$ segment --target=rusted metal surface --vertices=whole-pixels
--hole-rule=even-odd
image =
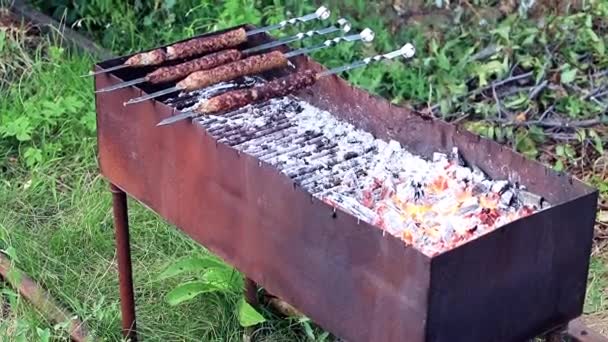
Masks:
[[[132,266],[130,253],[129,232],[127,204],[126,194],[120,188],[111,183],[110,190],[112,194],[117,256],[118,260],[119,280],[119,290],[120,294],[123,336],[132,342],[137,341],[134,294],[132,276]]]
[[[6,281],[14,288],[43,315],[43,317],[56,324],[67,324],[67,330],[72,340],[76,342],[91,342],[96,340],[90,334],[85,324],[74,315],[64,309],[54,300],[50,294],[31,278],[11,264],[11,261],[2,253],[0,253],[0,277]]]
[[[272,167],[216,141],[201,127],[185,121],[160,129],[154,125],[174,113],[170,107],[156,101],[148,101],[126,108],[121,104],[129,99],[159,89],[146,85],[97,95],[99,158],[101,174],[241,271],[270,292],[292,304],[320,325],[348,341],[520,341],[566,323],[581,314],[585,291],[597,192],[577,180],[558,174],[495,143],[458,129],[442,121],[426,119],[350,85],[337,76],[320,79],[313,87],[299,93],[300,97],[382,138],[397,140],[414,152],[428,157],[435,151],[447,153],[456,145],[465,159],[494,177],[508,178],[525,185],[533,192],[543,195],[554,207],[517,221],[444,254],[430,258],[379,230],[314,198]],[[97,89],[140,76],[136,70],[95,77]],[[298,69],[325,70],[322,66],[304,57],[293,60]],[[101,64],[104,68],[119,64],[121,58]]]

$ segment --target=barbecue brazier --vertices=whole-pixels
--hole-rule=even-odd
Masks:
[[[446,253],[430,258],[380,230],[314,198],[272,167],[215,140],[198,124],[185,121],[164,127],[155,127],[159,121],[173,114],[175,110],[161,101],[149,101],[126,107],[122,104],[129,99],[162,88],[144,85],[96,95],[100,173],[114,186],[118,246],[125,329],[134,328],[126,208],[123,191],[139,201],[234,266],[270,292],[292,304],[329,331],[349,341],[521,341],[567,323],[582,314],[598,192],[570,176],[557,173],[505,147],[441,121],[423,117],[350,85],[341,78],[333,76],[321,80],[311,88],[299,93],[299,97],[381,138],[397,140],[413,152],[426,157],[437,151],[449,153],[456,146],[465,159],[491,176],[517,181],[552,204],[550,208],[511,223]],[[95,77],[95,89],[143,76],[148,69],[124,69]],[[292,61],[297,68],[325,69],[308,57],[298,57]],[[121,57],[96,64],[96,70],[117,65],[127,58]],[[272,39],[266,34],[253,36],[247,47]],[[265,74],[271,79],[280,73]]]

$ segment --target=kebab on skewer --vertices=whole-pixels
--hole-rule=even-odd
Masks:
[[[140,78],[120,83],[104,88],[97,90],[96,93],[107,92],[147,82],[153,84],[165,83],[182,79],[194,72],[211,69],[235,61],[240,60],[253,53],[284,45],[311,37],[325,35],[340,31],[346,33],[350,31],[351,25],[348,20],[341,18],[336,24],[323,29],[313,30],[286,37],[241,51],[234,49],[230,49],[213,53],[196,59],[172,66],[161,67],[145,76]]]
[[[173,87],[126,101],[125,105],[138,103],[161,96],[175,92],[182,91],[191,91],[201,89],[221,82],[233,80],[240,77],[258,74],[271,70],[288,66],[289,58],[304,54],[324,48],[330,47],[342,42],[351,42],[361,40],[365,42],[370,42],[374,37],[373,31],[366,29],[360,33],[355,35],[337,37],[314,47],[301,49],[286,53],[275,51],[259,55],[255,55],[247,58],[226,64],[207,70],[195,72],[179,82]]]
[[[157,126],[167,125],[182,120],[189,118],[193,118],[204,115],[231,111],[248,105],[266,101],[273,98],[282,97],[293,93],[304,88],[311,86],[316,83],[318,79],[367,65],[374,62],[393,59],[400,56],[410,59],[415,55],[415,48],[412,44],[408,43],[401,48],[395,51],[380,55],[373,56],[354,63],[317,73],[311,70],[306,70],[294,73],[271,81],[256,87],[242,90],[233,90],[211,98],[204,101],[197,106],[191,111],[185,112],[165,119],[157,124]]]
[[[90,76],[130,67],[139,67],[155,65],[159,65],[166,61],[174,60],[191,57],[195,55],[205,54],[214,52],[237,46],[243,43],[247,42],[249,36],[274,30],[284,28],[289,26],[314,20],[325,20],[329,18],[331,13],[325,6],[321,6],[315,12],[303,16],[282,21],[280,23],[247,31],[243,28],[239,28],[222,33],[193,39],[183,42],[174,44],[165,48],[160,48],[137,54],[126,60],[123,64],[105,69],[95,72],[91,72],[85,76]]]

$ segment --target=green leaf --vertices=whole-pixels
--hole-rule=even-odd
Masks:
[[[565,155],[569,158],[574,158],[576,154],[576,153],[572,145],[568,144],[565,147]]]
[[[437,63],[438,67],[444,70],[448,71],[451,69],[451,65],[449,60],[446,55],[442,51],[436,55]]]
[[[323,342],[328,340],[329,338],[329,332],[326,331],[319,335],[318,339],[317,337],[317,342]]]
[[[590,28],[589,27],[586,31],[592,41],[596,43],[600,41],[600,39],[594,31]]]
[[[560,159],[561,160],[557,160],[553,168],[556,171],[560,172],[564,170],[564,165],[562,160]]]
[[[11,261],[15,262],[18,261],[17,258],[17,256],[15,248],[11,246],[8,246],[5,250],[1,251],[9,257]]]
[[[164,4],[163,5],[165,9],[170,10],[175,6],[176,2],[176,0],[164,0]]]
[[[586,28],[586,32],[590,39],[593,43],[593,47],[595,48],[599,55],[603,56],[605,53],[605,46],[603,40],[598,37],[596,33],[590,28]]]
[[[494,126],[490,125],[488,128],[487,133],[487,138],[492,139],[494,139],[495,135],[495,130]]]
[[[51,60],[54,61],[61,61],[62,57],[64,53],[64,49],[60,47],[56,46],[51,46],[48,48],[48,52]]]
[[[199,272],[205,270],[209,268],[230,268],[220,260],[211,257],[205,256],[207,257],[192,257],[180,260],[175,263],[171,265],[164,271],[159,275],[159,280],[170,278],[183,273]]]
[[[184,302],[190,300],[203,293],[213,292],[219,290],[214,286],[202,281],[195,281],[186,283],[180,285],[171,291],[166,295],[166,301],[172,306],[174,306]]]
[[[475,70],[479,79],[480,86],[484,86],[488,84],[487,78],[493,75],[499,74],[505,70],[504,65],[501,61],[495,60],[481,65]]]
[[[32,147],[28,147],[25,152],[24,155],[25,160],[27,167],[31,167],[43,161],[42,151],[40,149]]]
[[[583,143],[586,139],[587,135],[587,130],[583,129],[585,128],[581,128],[576,130],[577,139],[579,143]]]
[[[239,273],[234,270],[227,268],[211,268],[205,272],[202,278],[203,281],[214,286],[219,289],[226,290],[231,290],[238,289],[242,288],[241,283],[242,278]]]
[[[516,136],[516,146],[518,151],[523,154],[527,157],[533,159],[538,155],[538,150],[537,150],[535,142],[530,138],[528,134],[522,133],[518,133]]]
[[[0,53],[4,51],[6,44],[6,31],[2,30],[0,30]]]
[[[567,66],[561,73],[560,77],[561,83],[566,84],[570,83],[574,81],[577,73],[577,70],[575,69],[571,69],[568,67]]]
[[[590,128],[588,133],[589,137],[593,140],[593,143],[595,148],[598,153],[603,155],[604,151],[602,138],[599,135],[595,130],[591,129]]]
[[[505,107],[512,109],[522,107],[527,104],[528,100],[528,96],[518,96],[513,99],[509,101],[506,101],[503,103]]]
[[[311,325],[309,321],[307,321],[302,323],[303,326],[307,337],[313,341],[317,340],[316,339],[314,332]]]
[[[508,41],[511,29],[510,25],[506,25],[504,24],[499,27],[495,29],[490,31],[490,33],[497,35],[504,39]]]
[[[594,46],[597,52],[600,56],[604,56],[605,54],[605,45],[603,40],[601,40],[594,44]]]
[[[43,329],[37,327],[36,330],[41,342],[46,342],[50,341],[51,334],[49,328]]]
[[[248,327],[265,322],[266,320],[258,311],[243,299],[240,299],[238,306],[238,316],[239,322],[242,327]]]

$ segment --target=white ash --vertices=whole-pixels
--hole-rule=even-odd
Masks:
[[[436,153],[428,160],[410,153],[397,141],[383,141],[349,123],[339,120],[330,113],[290,96],[255,105],[250,105],[230,113],[204,116],[196,120],[217,139],[274,166],[316,197],[327,202],[412,244],[416,248],[429,255],[436,255],[512,221],[519,209],[530,207],[535,211],[546,207],[541,197],[524,191],[506,180],[491,180],[478,168],[465,166],[456,148],[448,154]],[[472,195],[459,202],[452,192],[426,193],[429,187],[449,169],[451,173],[446,182],[447,189],[467,189]],[[505,214],[492,219],[492,225],[477,217],[484,209],[480,199],[491,195],[496,197],[497,210]],[[431,205],[433,209],[406,215],[396,203],[424,203]],[[407,218],[411,214],[439,229],[436,234],[427,234],[428,228]],[[201,102],[208,98],[209,92],[201,92]]]

